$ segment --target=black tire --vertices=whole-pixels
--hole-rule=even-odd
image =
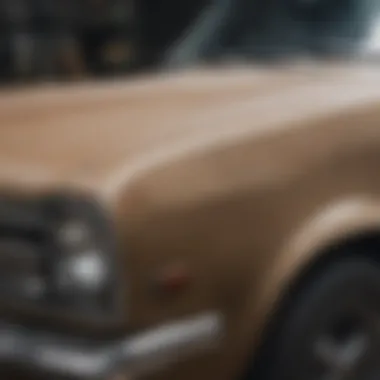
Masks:
[[[371,380],[380,379],[380,268],[371,260],[359,257],[340,261],[330,265],[298,292],[288,308],[272,341],[270,354],[267,358],[263,380]]]

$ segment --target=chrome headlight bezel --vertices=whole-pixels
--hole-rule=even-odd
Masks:
[[[50,253],[46,265],[46,270],[48,277],[48,294],[49,302],[52,306],[71,310],[75,313],[104,315],[116,315],[120,310],[120,304],[122,300],[122,277],[120,268],[118,264],[117,247],[114,228],[105,211],[99,203],[87,197],[69,196],[53,196],[46,203],[46,209],[49,215],[49,235]]]

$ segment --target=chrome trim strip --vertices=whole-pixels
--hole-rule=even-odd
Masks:
[[[217,345],[221,338],[224,330],[223,316],[218,313],[206,313],[157,327],[116,342],[90,342],[49,333],[37,332],[26,328],[4,324],[0,326],[0,366],[12,363],[29,370],[31,374],[36,373],[42,373],[60,378],[80,380],[86,379],[93,380],[102,380],[121,372],[133,378],[153,372],[200,350],[209,349]]]
[[[134,338],[127,342],[123,348],[123,356],[127,361],[126,363],[129,373],[136,374],[141,374],[154,371],[154,370],[198,350],[210,348],[218,342],[222,335],[222,317],[217,314],[205,314],[194,318],[163,326],[155,330],[149,331]]]

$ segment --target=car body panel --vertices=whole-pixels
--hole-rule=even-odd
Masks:
[[[238,374],[251,351],[257,344],[271,312],[293,279],[326,247],[338,240],[380,227],[380,179],[377,175],[380,158],[380,85],[380,72],[375,65],[334,63],[323,66],[307,64],[287,67],[199,70],[159,77],[143,78],[132,82],[45,89],[1,95],[0,107],[3,123],[0,133],[0,186],[8,190],[24,192],[50,192],[56,190],[86,191],[104,204],[116,227],[121,249],[120,259],[129,276],[128,313],[124,328],[138,330],[176,318],[210,309],[220,310],[227,319],[227,328],[224,344],[217,353],[184,363],[164,374],[163,378],[179,378],[175,371],[181,371],[181,380],[198,377],[231,380]],[[173,268],[183,268],[191,280],[177,293],[160,287],[160,279]]]
[[[316,70],[312,68],[301,69],[287,67],[281,68],[249,70],[225,69],[214,73],[207,71],[152,77],[132,81],[55,87],[43,86],[39,89],[7,91],[0,94],[3,125],[1,133],[1,147],[3,166],[0,172],[6,180],[19,170],[22,175],[14,177],[24,177],[27,171],[34,168],[36,182],[52,177],[51,182],[62,180],[103,184],[121,168],[135,166],[153,152],[172,151],[179,144],[186,145],[191,141],[204,141],[222,133],[231,124],[226,119],[251,112],[252,105],[279,104],[290,95],[294,101],[315,90],[313,84],[334,81],[338,87],[353,75],[352,82],[357,76],[376,75],[376,70],[365,68],[348,68],[343,73],[335,67]],[[236,131],[247,129],[255,134],[269,131],[268,124],[274,122],[269,120],[256,120],[251,126],[237,124]],[[282,113],[289,108],[279,107]],[[303,87],[307,94],[299,92]],[[362,81],[358,77],[358,86]],[[276,112],[266,116],[275,116]],[[219,144],[220,137],[214,144]]]

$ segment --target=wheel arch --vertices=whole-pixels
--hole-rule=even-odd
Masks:
[[[254,332],[255,340],[253,355],[248,371],[250,375],[245,379],[252,379],[252,371],[258,378],[267,354],[267,350],[280,324],[281,317],[291,306],[297,292],[316,277],[325,267],[334,262],[345,257],[352,257],[363,254],[380,264],[380,199],[372,199],[360,197],[354,197],[334,202],[322,208],[305,222],[296,232],[291,235],[278,254],[268,276],[262,284],[263,290],[261,296],[255,303],[254,309],[250,315],[259,319]]]

